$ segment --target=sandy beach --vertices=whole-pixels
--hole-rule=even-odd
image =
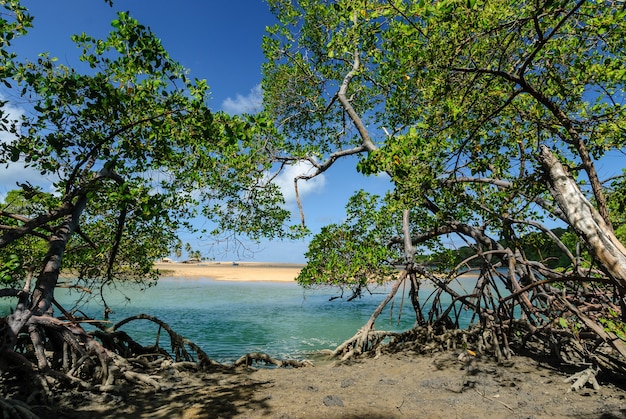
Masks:
[[[290,282],[295,280],[304,265],[298,264],[255,262],[237,262],[237,265],[232,262],[212,262],[190,263],[164,262],[159,262],[154,265],[164,277],[203,278],[208,278],[217,280],[240,281],[267,281]]]

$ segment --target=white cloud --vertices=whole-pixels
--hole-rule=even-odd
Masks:
[[[52,182],[49,179],[45,178],[36,170],[26,166],[21,158],[19,161],[6,164],[0,164],[0,199],[4,199],[8,191],[18,188],[17,183],[23,183],[27,182],[35,186],[39,186],[46,190],[50,190]],[[10,120],[19,121],[24,114],[25,110],[8,103],[1,108],[3,115]],[[0,130],[0,143],[7,143],[15,139],[15,136],[9,132]],[[0,100],[6,100],[1,94]]]
[[[2,116],[6,117],[10,121],[20,121],[24,113],[24,109],[16,107],[9,103],[6,103],[1,109]],[[9,132],[1,130],[0,133],[0,142],[5,143],[9,142],[15,139],[15,135],[14,135]],[[6,101],[5,97],[0,94],[0,101]]]
[[[260,85],[257,85],[251,89],[249,94],[245,96],[237,94],[234,100],[229,96],[222,104],[222,109],[227,113],[231,114],[254,113],[259,112],[262,108],[262,103],[263,93]]]
[[[312,174],[314,167],[308,162],[302,161],[292,165],[286,166],[280,174],[273,182],[280,187],[287,204],[291,204],[295,203],[295,199],[294,178],[300,175]],[[324,189],[326,181],[326,177],[322,174],[306,181],[302,180],[298,182],[298,186],[299,194],[301,199],[308,195],[319,192]]]
[[[24,167],[23,163],[18,162],[12,163],[7,167],[4,165],[0,166],[0,200],[5,197],[7,192],[14,189],[18,189],[17,183],[29,183],[34,186],[40,186],[45,191],[51,190],[52,186],[52,182],[48,179],[43,177],[38,171],[28,167]]]

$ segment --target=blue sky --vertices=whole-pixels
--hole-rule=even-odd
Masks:
[[[84,32],[97,37],[104,37],[111,29],[110,23],[115,17],[116,11],[127,11],[159,36],[172,57],[189,69],[193,77],[206,79],[212,91],[211,109],[236,113],[252,110],[260,101],[261,65],[264,59],[261,50],[261,42],[267,26],[276,22],[264,0],[179,0],[175,2],[162,0],[116,0],[113,9],[102,0],[22,0],[35,18],[35,28],[24,38],[18,40],[15,44],[23,56],[33,56],[40,52],[47,51],[67,65],[78,65],[78,51],[70,40],[71,35]],[[355,159],[337,164],[320,177],[307,185],[303,201],[308,226],[316,233],[325,224],[341,222],[345,215],[344,206],[353,191],[362,188],[375,193],[383,194],[390,184],[385,177],[363,177],[354,172]],[[228,253],[222,253],[223,247],[211,247],[209,242],[196,240],[187,234],[181,237],[205,256],[223,260],[247,260],[293,262],[302,263],[308,241],[263,243],[260,247],[251,247],[258,252],[235,254],[231,245]],[[16,181],[27,181],[45,188],[49,181],[28,170],[13,167],[0,169],[0,200],[7,190],[14,189]],[[602,179],[619,174],[623,166],[624,154],[613,152],[597,166]],[[291,179],[283,178],[287,197],[291,196]],[[294,214],[294,220],[298,219],[297,208],[292,199],[287,203]],[[11,112],[17,116],[21,110],[15,105]]]
[[[132,16],[151,29],[161,40],[172,57],[190,70],[191,76],[207,80],[210,87],[212,99],[209,106],[214,110],[223,110],[230,113],[249,111],[259,104],[260,99],[261,65],[264,59],[260,45],[267,26],[276,22],[265,1],[259,0],[179,0],[175,2],[160,0],[115,0],[113,9],[102,0],[22,0],[35,18],[34,27],[27,36],[14,43],[22,57],[33,56],[41,52],[48,52],[62,63],[72,66],[79,65],[79,52],[70,39],[71,35],[83,32],[96,37],[105,37],[111,29],[110,23],[116,16],[116,11],[129,11]],[[314,231],[329,223],[343,221],[345,203],[354,190],[362,188],[382,194],[389,185],[385,178],[365,178],[354,172],[355,160],[334,166],[320,178],[300,187],[308,226]],[[303,263],[307,241],[262,243],[260,247],[252,246],[256,253],[224,253],[222,247],[211,247],[209,242],[196,240],[187,234],[181,237],[205,256],[223,260],[249,260]],[[49,181],[30,171],[16,167],[9,170],[0,169],[0,197],[15,186],[16,181],[27,181],[45,187]],[[291,180],[284,178],[286,196],[290,196]],[[295,203],[288,199],[288,205],[298,220]],[[17,106],[12,113],[19,114],[20,110]]]

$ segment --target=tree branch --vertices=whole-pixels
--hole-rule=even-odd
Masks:
[[[543,93],[532,86],[521,76],[511,74],[505,71],[488,69],[474,68],[466,68],[458,67],[451,70],[466,73],[475,73],[495,75],[511,82],[519,85],[523,90],[534,98],[550,112],[567,132],[572,143],[576,148],[586,173],[589,179],[599,212],[608,228],[612,229],[608,208],[600,180],[586,145],[580,134],[576,129],[573,122],[558,105]]]
[[[346,75],[343,80],[337,95],[339,101],[347,113],[357,129],[362,140],[362,145],[366,151],[373,151],[377,149],[360,117],[355,110],[347,97],[347,91],[352,79],[356,74],[360,67],[359,51],[355,51],[353,54],[353,61],[351,70]]]
[[[35,228],[42,226],[52,221],[57,220],[65,216],[71,212],[73,207],[69,202],[65,202],[58,208],[50,212],[31,219],[23,225],[12,229],[0,237],[0,248],[4,247],[27,234],[31,234]]]
[[[450,184],[461,183],[480,183],[491,184],[500,188],[510,188],[514,186],[512,182],[506,180],[491,178],[463,177],[457,178],[450,178],[440,181],[442,186]],[[526,197],[531,201],[538,205],[549,213],[562,220],[567,221],[565,215],[560,208],[549,203],[541,197],[537,196],[535,197]],[[520,191],[524,197],[525,195],[523,191]]]
[[[534,49],[528,56],[524,62],[520,67],[518,71],[519,76],[523,78],[527,68],[532,62],[538,53],[540,52],[550,39],[552,39],[557,32],[564,24],[587,0],[580,0],[552,29],[548,35],[544,37],[540,30],[538,22],[534,18],[535,27],[539,40],[536,44]]]

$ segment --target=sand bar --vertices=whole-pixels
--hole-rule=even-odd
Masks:
[[[294,281],[304,265],[298,264],[255,262],[239,262],[235,265],[231,262],[176,263],[168,262],[164,263],[160,262],[155,264],[155,268],[159,270],[163,277],[204,278],[219,280],[238,281],[266,281],[289,282]]]

